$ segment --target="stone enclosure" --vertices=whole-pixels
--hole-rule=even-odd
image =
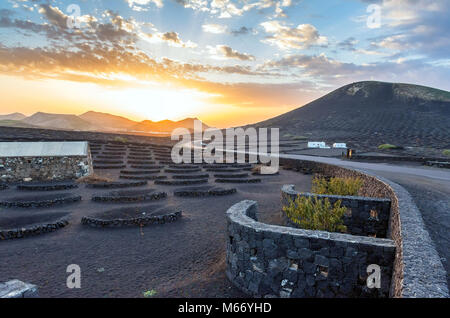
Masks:
[[[333,204],[340,199],[341,205],[348,208],[348,212],[344,217],[344,223],[347,227],[348,233],[354,235],[372,236],[380,238],[385,238],[387,234],[390,212],[391,200],[386,198],[375,198],[355,196],[321,195],[310,193],[302,193],[295,191],[294,186],[292,185],[284,185],[281,190],[282,200],[284,205],[288,205],[288,198],[294,200],[297,196],[308,197],[316,197],[320,199],[328,198],[331,204]],[[288,219],[284,213],[281,213],[289,225],[295,226],[295,224]]]
[[[7,182],[32,181],[44,181],[74,179],[89,175],[92,171],[92,162],[89,147],[87,142],[0,142],[0,181]]]
[[[406,190],[397,184],[385,179],[366,172],[307,160],[280,158],[280,163],[283,168],[309,174],[317,173],[324,176],[345,177],[359,177],[364,181],[360,193],[365,197],[350,197],[326,196],[333,202],[340,199],[344,206],[351,208],[351,214],[345,220],[350,234],[333,233],[264,224],[257,221],[257,203],[253,201],[241,201],[230,208],[227,212],[228,231],[227,248],[227,275],[234,285],[251,296],[279,297],[449,297],[446,273],[424,224],[419,210]],[[379,289],[367,289],[366,281],[371,263],[381,267],[381,285]],[[282,201],[299,194],[294,189],[292,185],[285,185],[282,190]],[[302,193],[307,196],[312,194]]]
[[[245,200],[232,206],[227,212],[228,226],[227,259],[227,276],[237,287],[253,296],[274,297],[388,297],[395,255],[395,245],[393,240],[318,231],[307,230],[264,224],[257,221],[257,202]],[[375,288],[371,289],[367,287],[368,267],[372,264],[377,264],[381,271],[381,285],[379,289]]]

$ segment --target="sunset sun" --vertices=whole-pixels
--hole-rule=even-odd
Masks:
[[[137,116],[155,121],[166,119],[177,120],[187,117],[192,117],[207,110],[208,104],[207,102],[208,94],[188,89],[179,89],[153,86],[149,86],[145,88],[131,88],[115,90],[110,90],[105,92],[105,96],[113,105],[119,109],[121,108],[136,115]]]

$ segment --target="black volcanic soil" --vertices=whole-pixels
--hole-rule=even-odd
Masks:
[[[73,131],[32,128],[27,128],[5,127],[0,126],[0,141],[57,141],[61,140],[70,141],[87,141],[110,142],[117,142],[118,138],[126,138],[127,142],[134,143],[151,143],[163,145],[170,141],[170,138],[124,134],[120,134],[96,132]],[[113,152],[118,150],[109,150]]]
[[[255,184],[231,184],[238,192],[224,196],[200,197],[174,197],[173,192],[184,187],[156,185],[150,180],[147,185],[122,190],[127,191],[150,189],[167,192],[168,197],[154,202],[105,204],[91,201],[92,194],[109,193],[111,189],[99,189],[80,184],[78,188],[64,191],[73,195],[82,195],[82,201],[65,205],[37,209],[0,208],[0,224],[7,227],[14,216],[21,216],[16,224],[25,225],[48,219],[50,215],[68,212],[69,225],[54,232],[27,238],[0,241],[0,281],[16,279],[36,284],[42,297],[142,297],[145,291],[155,290],[158,297],[240,297],[244,295],[233,287],[225,276],[226,210],[233,204],[245,199],[257,200],[260,205],[259,219],[264,222],[280,224],[279,215],[280,207],[280,189],[283,184],[295,184],[297,189],[305,191],[310,189],[310,177],[296,172],[282,170],[279,175],[261,176],[262,182]],[[137,205],[153,205],[173,211],[181,209],[183,216],[177,222],[140,227],[108,228],[94,228],[80,224],[82,216],[100,215],[105,212],[119,209]],[[81,268],[81,289],[70,289],[66,288],[67,268],[71,264],[78,264]],[[1,199],[27,195],[31,197],[40,194],[32,191],[20,191],[13,185],[0,192]],[[120,169],[102,170],[95,172],[119,181]],[[214,182],[213,172],[209,172],[202,168],[201,173],[210,175],[206,185],[224,187]],[[162,171],[160,173],[170,179],[173,174]],[[45,191],[48,195],[54,191]]]

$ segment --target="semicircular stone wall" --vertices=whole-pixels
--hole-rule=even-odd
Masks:
[[[407,191],[396,183],[361,170],[354,170],[312,161],[280,158],[280,164],[299,171],[339,177],[360,177],[364,182],[361,194],[366,197],[390,199],[390,211],[386,239],[354,235],[307,230],[264,224],[257,221],[257,203],[253,201],[243,201],[236,204],[227,211],[228,230],[227,247],[227,277],[239,288],[252,296],[277,297],[436,297],[449,297],[446,273],[429,235],[425,228],[420,212]],[[367,279],[371,273],[368,265],[379,265],[381,279],[379,288],[368,288]]]

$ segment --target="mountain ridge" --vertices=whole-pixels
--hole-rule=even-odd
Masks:
[[[37,112],[29,116],[19,113],[0,115],[0,126],[17,127],[61,129],[66,130],[94,131],[115,132],[127,132],[148,133],[157,132],[169,133],[176,128],[186,128],[193,131],[194,121],[199,119],[195,118],[187,118],[177,121],[168,120],[154,121],[149,120],[137,121],[132,120],[125,117],[102,112],[88,111],[80,115],[48,113],[42,112]],[[202,122],[203,130],[210,127]]]

